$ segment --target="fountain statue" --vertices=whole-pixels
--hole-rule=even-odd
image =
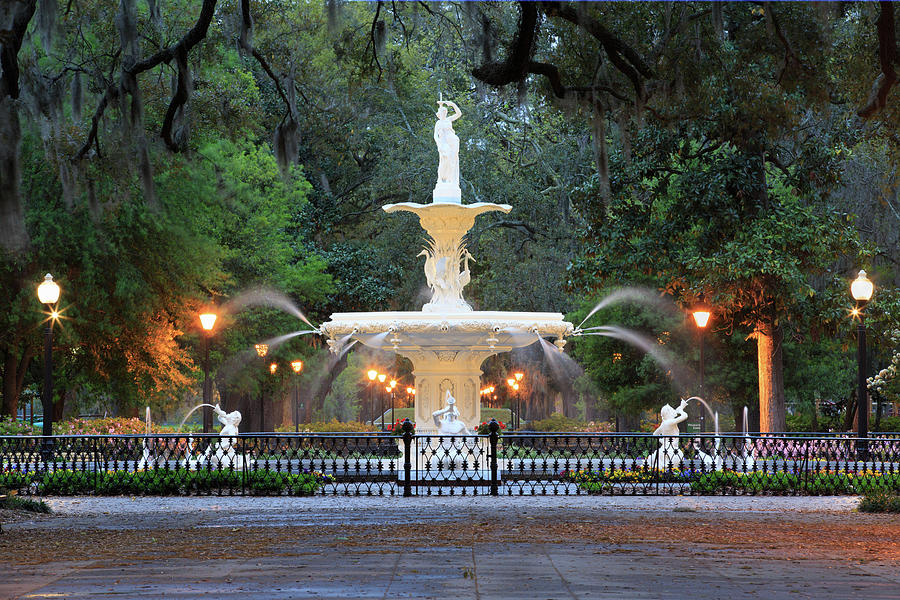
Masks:
[[[461,190],[459,186],[459,140],[451,123],[461,117],[461,112],[455,102],[439,100],[439,108],[436,114],[437,120],[434,129],[434,139],[437,145],[439,156],[439,161],[437,182],[433,194],[433,202],[443,201],[461,203]],[[447,105],[454,109],[454,114],[448,116]]]
[[[451,390],[456,421],[471,431],[481,422],[479,390],[482,364],[489,356],[532,344],[545,337],[553,338],[560,352],[575,328],[559,313],[486,311],[475,311],[463,297],[463,290],[471,280],[470,265],[474,260],[464,241],[477,216],[489,212],[511,212],[511,205],[486,202],[463,204],[460,190],[459,141],[452,124],[463,114],[455,103],[440,99],[433,133],[439,156],[438,177],[430,203],[403,202],[384,206],[385,213],[407,211],[416,214],[426,234],[426,248],[418,254],[424,257],[424,273],[432,298],[418,311],[335,313],[319,328],[333,353],[342,353],[353,339],[371,347],[393,351],[412,361],[415,380],[415,419],[418,433],[436,433],[440,425],[433,417]]]
[[[435,411],[432,414],[433,421],[438,430],[438,435],[471,435],[467,427],[459,418],[459,412],[455,405],[456,400],[448,389],[446,395],[446,407]]]
[[[240,412],[236,410],[228,413],[221,409],[218,403],[213,408],[214,413],[219,421],[223,426],[219,433],[219,440],[210,444],[198,460],[198,464],[208,464],[213,467],[242,469],[244,457],[236,453],[235,448],[237,441],[236,437],[239,433],[238,426],[241,422],[242,416]]]
[[[663,438],[657,451],[648,457],[648,464],[651,469],[660,470],[679,467],[683,458],[683,452],[679,449],[678,438],[680,431],[678,425],[687,419],[689,415],[684,411],[689,400],[683,398],[677,409],[666,404],[660,409],[661,423],[652,434]]]

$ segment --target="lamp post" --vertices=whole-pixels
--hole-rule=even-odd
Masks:
[[[203,367],[204,371],[203,400],[203,404],[211,404],[211,382],[209,376],[209,346],[211,333],[218,315],[212,312],[209,312],[198,315],[204,332],[204,358]],[[203,406],[203,433],[210,433],[212,428],[212,411],[210,406]]]
[[[371,406],[371,420],[374,428],[375,422],[375,412],[374,397]],[[379,373],[377,377],[379,383],[384,384],[387,379],[387,375],[384,373]],[[383,407],[383,397],[379,390],[378,395],[381,404]],[[383,415],[382,418],[383,421]]]
[[[857,328],[858,348],[858,366],[857,415],[858,437],[857,446],[858,456],[867,461],[868,449],[867,441],[868,433],[868,413],[867,390],[865,374],[866,352],[866,332],[863,309],[871,298],[874,291],[874,283],[868,279],[864,270],[860,270],[857,277],[851,284],[851,294],[856,302],[856,306],[852,313],[859,319]]]
[[[375,387],[374,382],[378,375],[378,371],[374,369],[371,369],[366,373],[370,383],[369,386],[368,403],[370,406],[374,406],[374,399]],[[365,423],[362,407],[360,410],[360,421]]]
[[[290,363],[292,369],[297,376],[295,380],[294,393],[294,415],[295,433],[299,432],[300,405],[299,400],[300,396],[299,391],[299,375],[303,368],[303,362],[299,358]]]
[[[258,411],[259,415],[258,424],[259,424],[258,431],[262,432],[264,425],[264,395],[265,381],[260,389],[259,402],[259,407]],[[269,347],[267,344],[261,343],[254,346],[258,356],[261,360],[267,356]]]
[[[43,418],[42,436],[52,436],[53,412],[52,387],[52,340],[53,334],[52,330],[53,322],[59,318],[59,313],[53,306],[58,302],[60,294],[60,288],[53,280],[52,274],[47,273],[43,282],[37,287],[37,294],[40,302],[46,305],[49,313],[45,330],[44,365],[44,377],[42,394]],[[48,449],[52,441],[47,441]]]
[[[394,390],[397,385],[397,381],[392,379],[389,384],[390,402],[390,406],[392,426],[394,422],[394,401],[395,399],[394,394]],[[384,416],[382,411],[382,431],[386,430],[385,429],[384,424]]]
[[[698,329],[699,361],[699,389],[698,396],[705,400],[704,395],[704,331],[708,324],[711,315],[711,311],[708,305],[704,302],[703,295],[701,295],[699,301],[694,307],[692,311],[692,315],[696,324]],[[701,408],[699,423],[700,423],[700,432],[703,433],[705,416]]]
[[[513,375],[516,382],[513,387],[516,393],[517,405],[517,430],[521,428],[521,412],[522,408],[521,395],[519,392],[520,385],[524,375],[522,372],[517,372]]]

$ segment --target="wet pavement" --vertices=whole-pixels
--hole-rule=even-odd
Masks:
[[[855,498],[565,498],[450,498],[51,498],[56,514],[4,525],[0,541],[0,598],[423,598],[579,598],[766,598],[899,598],[900,584],[897,516],[855,514]]]

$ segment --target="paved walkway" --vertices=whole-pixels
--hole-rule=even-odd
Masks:
[[[900,520],[894,516],[857,514],[855,498],[610,498],[606,497],[506,498],[66,498],[50,499],[56,514],[4,525],[0,541],[0,598],[485,598],[557,599],[628,598],[897,598],[900,587]]]

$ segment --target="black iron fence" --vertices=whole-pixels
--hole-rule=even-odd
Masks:
[[[466,494],[517,495],[533,494],[682,495],[762,494],[773,495],[818,495],[857,494],[872,490],[900,490],[900,435],[879,435],[862,440],[844,435],[685,435],[667,438],[643,434],[586,433],[512,433],[463,436],[416,435],[410,429],[397,436],[381,433],[342,434],[198,435],[0,437],[0,487],[26,494],[53,495],[173,495],[211,494],[218,495],[443,495]]]

